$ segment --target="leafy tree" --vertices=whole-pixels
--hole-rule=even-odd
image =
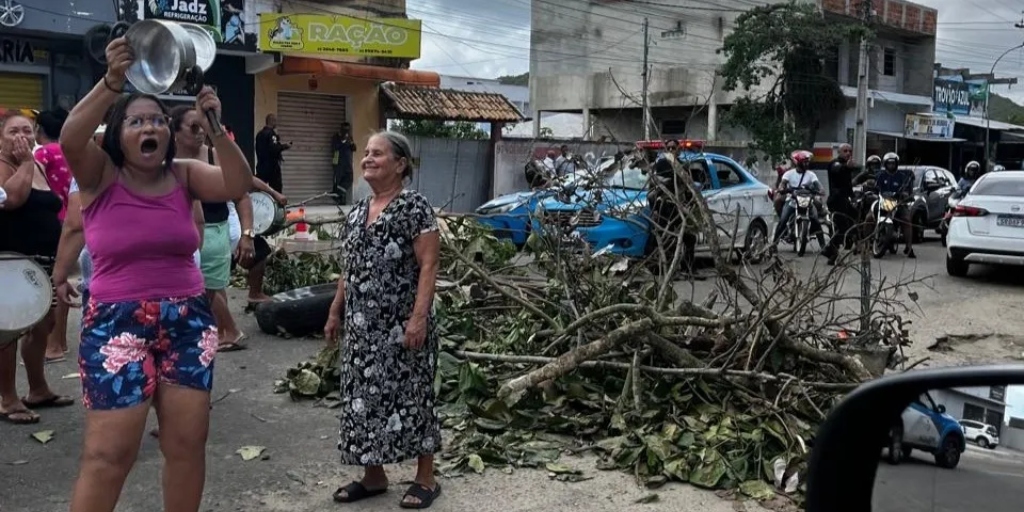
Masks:
[[[753,140],[752,149],[763,151],[768,159],[779,160],[796,148],[812,146],[820,123],[845,107],[845,100],[839,84],[834,77],[828,75],[825,64],[836,59],[839,46],[844,41],[859,41],[860,37],[869,35],[865,25],[823,17],[814,4],[791,2],[752,8],[737,17],[734,31],[727,36],[718,52],[727,57],[720,71],[725,91],[743,90],[748,93],[727,110],[724,121],[749,130]]]
[[[510,85],[529,86],[529,72],[518,75],[505,75],[497,77],[498,82],[505,85]]]
[[[468,139],[485,139],[489,137],[487,133],[479,129],[476,124],[463,121],[452,122],[429,120],[401,120],[397,123],[396,130],[407,135],[414,136],[437,138]]]

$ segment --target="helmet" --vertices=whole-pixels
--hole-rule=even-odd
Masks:
[[[900,160],[898,155],[894,152],[887,152],[882,159],[883,165],[884,168],[889,169],[889,164],[892,163],[894,167],[898,166]]]
[[[1001,165],[997,165],[993,167],[993,172],[1004,171],[1007,169],[1003,166]]]
[[[981,169],[979,162],[975,161],[971,161],[966,164],[964,174],[967,177],[972,179],[977,177],[980,173]]]
[[[809,165],[813,157],[813,153],[809,151],[805,150],[797,150],[792,152],[790,156],[791,161],[793,162],[795,166],[805,168]]]
[[[871,156],[867,158],[866,163],[868,166],[872,166],[872,165],[880,167],[882,163],[882,161],[880,157],[876,155],[871,155]]]

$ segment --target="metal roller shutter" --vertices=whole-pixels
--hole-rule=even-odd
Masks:
[[[42,75],[10,73],[0,72],[0,110],[19,109],[34,109],[38,110],[43,108],[43,79]]]
[[[282,143],[294,142],[292,148],[284,153],[282,168],[283,191],[292,202],[330,191],[333,185],[330,140],[341,124],[346,121],[346,97],[318,94],[279,92],[278,96],[277,131]],[[330,197],[311,204],[331,204]]]

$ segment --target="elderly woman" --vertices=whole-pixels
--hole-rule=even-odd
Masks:
[[[201,273],[192,258],[201,241],[193,220],[193,200],[224,203],[247,192],[252,174],[241,150],[224,135],[213,138],[223,169],[198,160],[177,160],[168,111],[157,97],[136,93],[124,95],[125,73],[135,60],[131,47],[123,36],[110,42],[105,52],[108,67],[102,80],[72,109],[59,141],[78,185],[85,239],[93,261],[88,304],[84,307],[79,362],[86,416],[80,469],[71,500],[71,511],[113,511],[136,459],[150,406],[157,408],[163,464],[163,509],[180,512],[198,512],[205,482],[205,457],[217,335]],[[197,110],[220,113],[220,100],[208,86],[197,95]],[[93,132],[109,112],[102,147],[92,140]],[[205,115],[199,121],[210,132]]]
[[[200,262],[206,290],[218,330],[219,352],[238,351],[246,348],[241,342],[245,336],[240,330],[229,309],[226,291],[230,278],[230,270],[233,248],[230,233],[230,209],[227,202],[201,202],[205,222]],[[213,147],[206,145],[207,133],[200,121],[202,115],[191,106],[179,106],[171,110],[171,130],[174,135],[177,154],[176,158],[206,161],[211,165],[217,165],[217,156]],[[252,208],[248,194],[242,194],[240,198],[232,202],[237,204],[243,226],[241,230],[246,235],[239,243],[242,252],[249,256],[253,253]]]
[[[432,309],[439,252],[438,225],[432,209],[423,195],[403,188],[413,171],[409,141],[403,136],[393,132],[382,132],[370,137],[361,163],[364,178],[374,193],[356,204],[348,215],[342,239],[345,271],[339,282],[324,333],[329,343],[334,343],[343,323],[344,332],[341,350],[341,424],[339,446],[342,464],[364,466],[363,479],[340,488],[333,495],[335,502],[353,502],[386,492],[389,482],[382,465],[418,458],[417,475],[400,503],[403,508],[428,508],[442,490],[434,477],[434,455],[441,447],[440,426],[436,415],[433,384],[437,360],[438,343]]]
[[[0,117],[0,186],[5,190],[7,197],[0,212],[0,252],[16,252],[30,257],[51,274],[61,230],[61,223],[58,216],[63,206],[60,197],[50,188],[42,167],[31,154],[32,141],[35,135],[33,122],[18,111]],[[0,348],[0,420],[18,424],[38,423],[40,416],[31,410],[73,405],[73,399],[57,395],[51,390],[45,377],[44,364],[47,340],[54,323],[55,298],[45,318],[31,329],[21,345],[21,354],[28,378],[29,394],[19,399],[16,384],[17,356],[18,343],[10,343]]]

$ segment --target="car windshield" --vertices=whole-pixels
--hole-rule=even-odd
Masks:
[[[1024,179],[1017,177],[1004,177],[993,175],[988,175],[985,179],[981,180],[972,187],[969,194],[973,196],[982,195],[1016,197],[1024,197]]]
[[[994,426],[987,426],[985,430],[988,433],[991,435],[997,435],[998,433]]]
[[[634,167],[630,167],[625,169],[617,171],[610,175],[604,178],[603,183],[605,187],[635,190],[643,190],[647,188],[648,177],[638,168]]]

